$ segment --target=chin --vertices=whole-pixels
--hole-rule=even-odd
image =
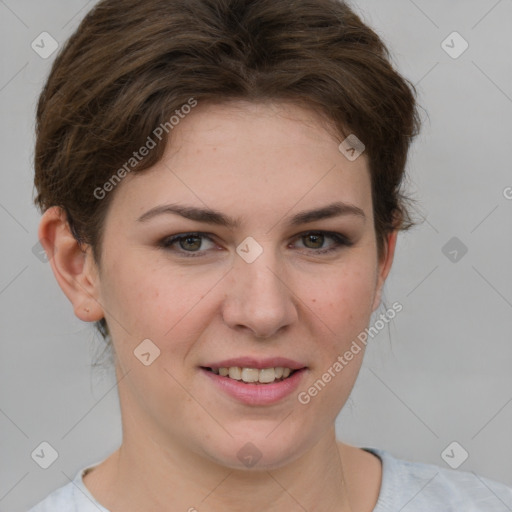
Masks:
[[[231,469],[257,471],[279,469],[296,459],[314,443],[308,443],[300,436],[291,434],[284,429],[279,433],[279,427],[274,424],[275,432],[271,433],[273,429],[259,429],[252,432],[247,430],[238,434],[233,434],[232,438],[226,435],[223,442],[213,443],[209,446],[204,446],[203,450],[211,460],[218,464]]]

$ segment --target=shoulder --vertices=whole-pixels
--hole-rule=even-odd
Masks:
[[[88,468],[82,468],[76,475],[74,480],[63,486],[58,488],[45,497],[44,499],[32,507],[28,512],[110,512],[100,505],[89,492],[87,488],[83,485],[82,474]]]
[[[73,485],[71,482],[55,490],[38,503],[31,508],[28,512],[49,512],[52,510],[65,510],[64,506],[70,508],[68,509],[74,510],[74,498]]]
[[[403,508],[411,512],[426,512],[435,511],[452,512],[464,510],[464,512],[506,512],[512,510],[512,488],[506,485],[469,472],[448,469],[432,464],[412,462],[395,458],[387,451],[370,448],[364,448],[382,459],[382,478],[381,489],[375,512],[394,512]]]

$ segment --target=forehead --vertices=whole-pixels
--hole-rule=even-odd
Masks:
[[[205,151],[216,151],[220,146],[225,153],[230,148],[233,154],[240,150],[251,152],[252,156],[259,158],[264,156],[259,151],[285,153],[288,159],[310,150],[315,150],[315,157],[320,148],[336,146],[341,142],[336,140],[337,134],[332,123],[319,113],[310,108],[306,108],[293,103],[271,101],[254,103],[245,101],[232,101],[227,103],[199,105],[176,126],[171,133],[172,142],[168,146],[168,156],[180,153],[182,157],[188,156],[190,151],[197,155]]]
[[[172,129],[163,158],[153,167],[140,173],[127,176],[117,191],[115,201],[119,207],[128,206],[142,213],[144,208],[171,200],[182,200],[187,203],[206,204],[214,202],[216,207],[251,206],[259,209],[279,205],[287,210],[300,201],[302,207],[321,205],[340,200],[355,203],[369,213],[370,181],[366,155],[362,155],[354,161],[350,161],[337,147],[342,139],[321,115],[310,109],[287,103],[263,103],[234,102],[227,104],[200,104]]]

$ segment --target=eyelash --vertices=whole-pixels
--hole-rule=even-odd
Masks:
[[[343,246],[350,247],[354,243],[344,236],[338,233],[323,231],[310,231],[297,236],[297,238],[306,237],[312,235],[322,235],[332,239],[334,243],[330,248],[320,250],[308,249],[314,253],[322,255],[334,252],[340,250]],[[173,245],[182,240],[189,238],[206,238],[214,242],[208,234],[200,232],[191,232],[164,238],[159,244],[164,249],[169,250]],[[180,256],[187,257],[203,257],[204,252],[196,251],[185,251],[177,251]]]

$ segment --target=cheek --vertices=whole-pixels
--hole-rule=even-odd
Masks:
[[[342,344],[366,327],[371,315],[376,286],[376,269],[369,261],[367,265],[348,266],[332,271],[323,281],[313,286],[305,282],[300,295],[306,298],[304,301],[309,307],[324,324],[334,345]]]
[[[193,305],[193,299],[201,298],[202,294],[198,286],[200,280],[188,280],[175,268],[166,268],[161,265],[156,265],[150,261],[135,257],[129,258],[124,257],[109,267],[107,277],[102,295],[105,301],[105,306],[113,315],[117,313],[131,324],[131,331],[138,331],[138,334],[146,334],[142,331],[154,331],[167,325],[167,329],[171,328],[176,317],[183,317]]]
[[[125,259],[122,263],[112,268],[105,286],[104,305],[112,321],[109,322],[117,350],[126,353],[128,358],[135,347],[144,339],[151,339],[157,346],[166,360],[174,367],[181,364],[194,340],[199,339],[213,313],[219,306],[214,288],[220,285],[219,279],[224,272],[202,271],[199,266],[181,270],[175,266],[154,265]]]
[[[347,400],[357,379],[362,363],[366,346],[361,340],[360,336],[367,327],[372,311],[376,273],[371,264],[362,268],[353,267],[333,274],[323,284],[322,288],[316,288],[314,293],[309,292],[309,304],[314,314],[309,316],[315,320],[311,338],[315,344],[315,362],[311,369],[311,374],[303,387],[299,391],[298,400],[302,407],[306,407],[314,416],[334,421]]]

